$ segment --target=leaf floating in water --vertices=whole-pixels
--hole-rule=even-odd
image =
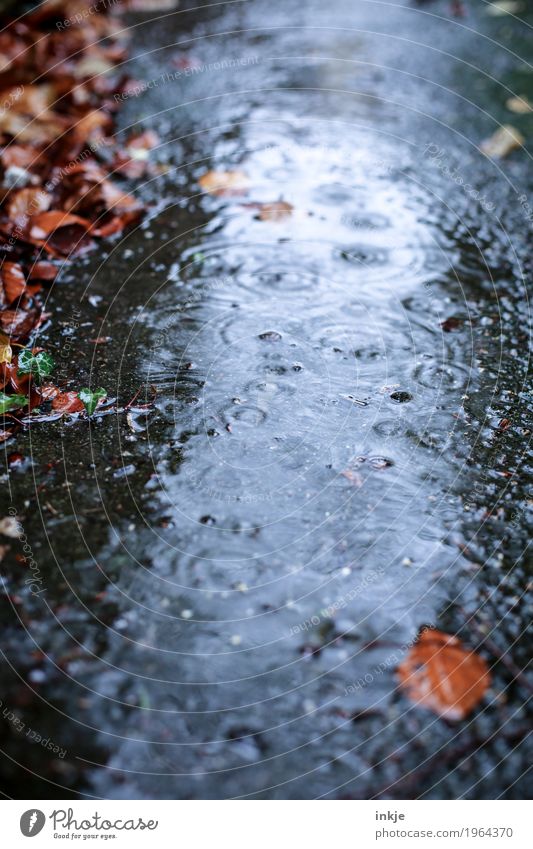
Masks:
[[[199,179],[200,186],[208,193],[218,196],[227,196],[245,194],[249,187],[249,181],[245,173],[241,171],[209,171]]]
[[[458,638],[435,629],[428,629],[423,631],[397,670],[401,688],[412,701],[428,708],[438,715],[453,720],[463,720],[476,707],[483,697],[490,683],[490,676],[486,662],[474,652],[467,649]]]
[[[508,99],[505,104],[507,109],[517,114],[526,114],[533,111],[533,105],[525,95],[520,96],[515,96]]]
[[[349,468],[347,468],[341,472],[341,475],[349,481],[355,487],[359,488],[363,485],[363,481],[360,475],[355,471]]]
[[[525,139],[521,133],[511,125],[502,125],[492,136],[481,143],[480,149],[486,156],[499,159],[505,157],[514,150],[523,146]]]
[[[257,218],[262,221],[279,221],[284,219],[291,215],[294,208],[290,203],[281,200],[274,202],[261,204]]]

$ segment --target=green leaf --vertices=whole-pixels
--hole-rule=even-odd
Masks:
[[[51,355],[45,352],[41,352],[35,355],[30,350],[26,348],[18,355],[18,375],[21,376],[26,374],[30,374],[38,379],[49,376],[53,370],[55,364]]]
[[[23,395],[8,395],[2,391],[0,394],[0,414],[5,414],[8,410],[26,406],[29,402],[27,397]]]
[[[105,389],[100,387],[92,391],[88,388],[84,388],[78,392],[78,396],[84,405],[88,415],[90,416],[94,413],[99,401],[107,396],[107,393]]]

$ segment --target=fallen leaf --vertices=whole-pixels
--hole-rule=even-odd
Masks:
[[[39,188],[22,188],[10,194],[7,204],[7,212],[10,218],[14,220],[21,219],[37,215],[38,213],[46,211],[49,207],[52,199],[48,193]]]
[[[30,267],[29,276],[30,280],[38,280],[53,281],[59,272],[59,267],[48,261],[37,261]]]
[[[80,412],[84,410],[84,405],[78,396],[78,393],[69,390],[68,392],[60,393],[53,398],[52,403],[52,407],[54,411],[66,414]]]
[[[12,351],[11,347],[9,343],[9,338],[7,335],[0,331],[0,364],[5,363],[10,363],[12,359]]]
[[[517,129],[510,125],[503,125],[489,138],[482,142],[479,149],[487,156],[493,158],[503,158],[516,149],[521,147],[525,142],[525,138]]]
[[[526,114],[533,111],[533,105],[525,95],[520,96],[515,96],[508,99],[505,104],[507,109],[517,114]]]
[[[96,408],[107,395],[107,391],[103,388],[98,388],[92,391],[88,388],[84,388],[78,393],[80,401],[82,401],[88,415],[91,416],[94,412]]]
[[[241,171],[209,171],[199,178],[199,185],[207,192],[219,196],[227,196],[245,194],[249,187],[249,181],[245,173]]]
[[[0,293],[0,306],[6,306],[10,304],[24,293],[26,288],[26,279],[22,268],[19,263],[11,262],[4,262],[0,269],[0,277],[2,285],[2,289]]]
[[[464,323],[463,319],[453,316],[451,316],[444,320],[440,324],[441,328],[446,332],[450,332],[457,329],[462,328]]]
[[[60,394],[60,390],[52,384],[40,385],[42,386],[37,387],[37,391],[39,392],[41,401],[49,401],[54,399]]]
[[[55,365],[53,358],[50,354],[44,351],[33,351],[27,348],[21,351],[17,358],[17,376],[30,375],[37,379],[49,376],[53,370]]]
[[[38,324],[41,316],[41,308],[30,298],[24,295],[16,309],[5,309],[0,312],[0,325],[2,330],[15,341],[20,341],[27,338]]]
[[[0,519],[0,534],[14,539],[18,539],[23,531],[18,520],[13,516],[8,516]]]
[[[42,247],[53,256],[65,256],[84,249],[91,243],[88,233],[91,228],[90,222],[79,216],[59,211],[49,211],[34,216],[31,220],[28,232],[24,239],[37,246]]]
[[[4,414],[10,410],[20,408],[26,406],[28,403],[28,397],[21,395],[8,395],[2,391],[0,394],[0,414]]]
[[[427,629],[422,632],[397,671],[401,688],[410,700],[426,707],[438,715],[453,720],[461,720],[468,716],[482,699],[490,683],[490,676],[487,665],[483,658],[466,648],[458,638],[435,629]]]
[[[260,210],[257,217],[263,221],[271,220],[272,221],[277,221],[282,220],[291,215],[294,208],[290,203],[281,200],[275,202],[260,204]]]

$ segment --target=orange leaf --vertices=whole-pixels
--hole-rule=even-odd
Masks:
[[[280,201],[261,204],[258,218],[263,221],[271,220],[272,221],[279,221],[291,215],[294,208],[290,203],[280,200]]]
[[[58,394],[52,401],[52,408],[57,412],[66,413],[64,414],[71,413],[80,412],[84,410],[84,406],[77,393],[73,391],[69,391],[67,392]]]
[[[46,384],[38,387],[38,393],[39,391],[41,401],[47,401],[55,399],[60,394],[60,390],[56,386],[52,384]]]
[[[8,215],[11,219],[15,219],[34,216],[48,209],[51,201],[51,196],[43,190],[39,188],[23,188],[12,193],[9,197],[7,205],[7,211]]]
[[[453,720],[462,720],[471,713],[483,697],[490,683],[490,676],[486,662],[474,652],[467,649],[458,638],[435,629],[428,629],[423,631],[397,670],[401,688],[412,701],[425,706],[438,715]]]
[[[78,251],[84,247],[88,238],[88,232],[91,226],[89,221],[79,216],[55,210],[41,213],[33,217],[30,221],[29,233],[25,236],[26,240],[33,244],[41,247],[54,256],[64,256],[74,251]]]
[[[224,196],[245,194],[249,186],[249,182],[247,176],[241,171],[209,171],[199,179],[200,186],[206,191],[217,196]]]
[[[54,280],[59,271],[59,267],[48,261],[37,261],[32,266],[29,272],[29,276],[30,280],[48,280],[46,281]]]
[[[0,274],[6,299],[6,304],[10,304],[24,292],[26,288],[26,282],[24,273],[19,263],[6,261],[3,264],[0,270]]]
[[[32,224],[30,231],[30,235],[33,240],[39,241],[43,241],[59,228],[76,224],[87,229],[90,227],[90,223],[84,219],[78,216],[69,214],[62,211],[48,211],[36,216]]]

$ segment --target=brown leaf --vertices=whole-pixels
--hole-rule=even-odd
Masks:
[[[39,393],[41,401],[49,401],[54,399],[60,394],[60,390],[56,386],[52,384],[45,384],[36,388]]]
[[[510,125],[503,125],[489,138],[484,141],[480,146],[480,150],[487,156],[493,158],[503,158],[516,149],[522,147],[525,142],[525,138],[517,129]]]
[[[39,188],[23,188],[11,193],[8,199],[7,206],[7,212],[10,218],[14,220],[34,216],[48,209],[52,200],[50,194]]]
[[[435,629],[428,629],[423,631],[397,670],[401,688],[411,700],[428,708],[438,715],[453,720],[462,720],[471,713],[483,697],[490,683],[490,676],[487,665],[483,658],[466,648],[458,638]]]
[[[450,332],[457,329],[462,328],[463,324],[464,324],[463,319],[453,316],[451,316],[441,322],[440,325],[445,332]]]
[[[48,261],[36,261],[30,269],[29,276],[29,280],[40,280],[53,281],[59,272],[59,267]]]
[[[294,208],[290,203],[281,200],[276,202],[266,203],[260,205],[260,210],[258,214],[258,218],[263,221],[271,220],[272,221],[277,221],[282,220],[291,215]]]
[[[41,312],[40,308],[29,298],[23,297],[21,302],[16,309],[5,309],[0,312],[0,325],[2,330],[15,341],[20,341],[27,338],[38,323],[40,318]]]
[[[35,164],[38,158],[39,153],[33,145],[25,144],[26,145],[11,143],[2,150],[1,157],[2,164],[6,169],[13,166],[26,169]]]
[[[2,284],[2,297],[0,297],[0,303],[3,299],[5,305],[9,305],[23,294],[26,288],[26,279],[22,268],[19,263],[4,261],[0,269],[0,276]]]
[[[199,179],[199,183],[203,190],[217,196],[228,196],[245,194],[249,187],[249,181],[245,173],[241,171],[209,171]]]
[[[25,239],[33,244],[43,248],[53,256],[65,256],[74,251],[80,251],[90,243],[88,232],[91,227],[90,222],[79,216],[59,211],[42,212],[31,219],[28,234]]]
[[[64,393],[60,393],[53,398],[52,407],[54,411],[66,414],[80,412],[84,410],[84,406],[82,402],[75,391],[69,391]]]
[[[0,331],[0,364],[10,363],[12,359],[12,351],[11,347],[9,343],[9,338],[7,335]]]
[[[112,122],[110,116],[100,110],[90,110],[83,118],[76,122],[72,130],[73,137],[84,142],[91,140],[101,139],[112,126]]]

